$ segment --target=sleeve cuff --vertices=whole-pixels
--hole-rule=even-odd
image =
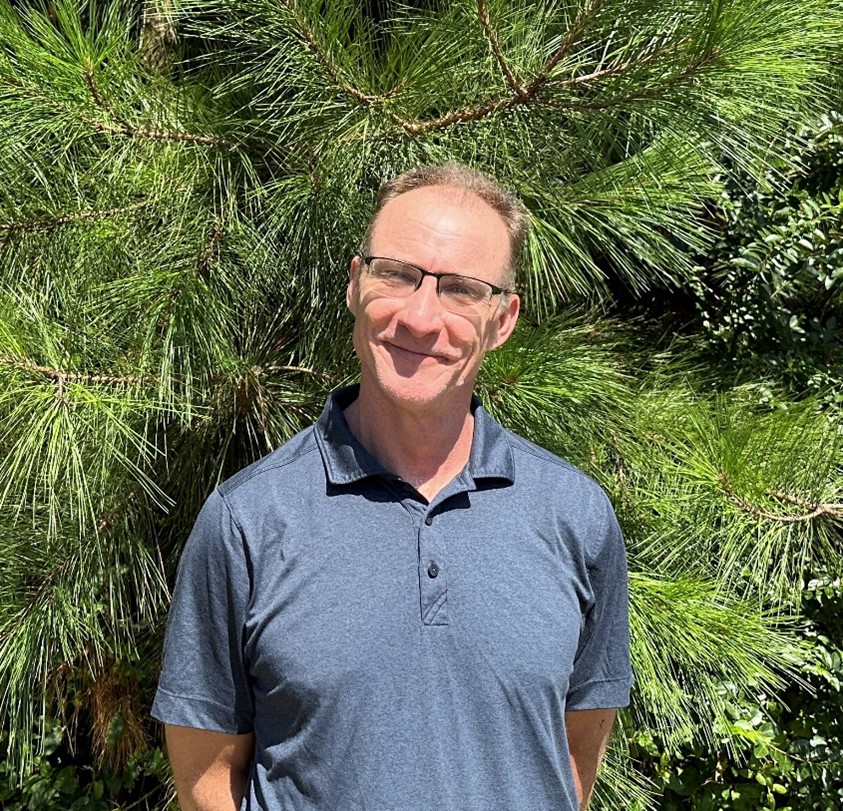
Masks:
[[[619,708],[627,706],[630,702],[630,692],[633,680],[631,674],[622,678],[586,682],[570,689],[566,701],[566,710],[581,710]]]
[[[250,720],[236,718],[231,708],[225,707],[203,698],[176,695],[158,687],[151,712],[152,717],[163,723],[232,734],[244,734],[254,731]]]

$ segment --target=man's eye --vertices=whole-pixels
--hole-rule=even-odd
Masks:
[[[487,296],[488,290],[485,286],[470,279],[464,279],[457,277],[442,277],[440,284],[440,293],[453,298],[468,301],[483,301]]]
[[[371,274],[376,279],[394,284],[398,284],[415,285],[416,281],[415,275],[409,269],[392,266],[385,266],[376,265],[371,268]]]

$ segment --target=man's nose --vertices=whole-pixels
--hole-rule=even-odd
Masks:
[[[418,289],[405,299],[404,304],[400,312],[399,319],[404,326],[414,334],[421,335],[440,329],[443,310],[437,291],[437,279],[433,277],[425,277]]]

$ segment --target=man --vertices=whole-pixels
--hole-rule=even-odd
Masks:
[[[184,811],[319,809],[323,811],[520,811],[581,808],[587,801],[617,708],[627,702],[631,679],[628,660],[626,572],[622,539],[606,497],[593,481],[566,463],[496,425],[471,394],[484,354],[506,342],[517,322],[520,299],[511,288],[527,222],[518,203],[487,177],[452,164],[406,173],[382,188],[361,256],[352,259],[346,302],[354,318],[354,344],[360,363],[360,385],[333,394],[317,424],[223,484],[206,502],[183,554],[167,635],[164,665],[153,714],[166,723],[167,745]]]

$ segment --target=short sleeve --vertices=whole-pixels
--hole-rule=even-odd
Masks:
[[[162,669],[152,712],[153,716],[164,723],[236,734],[251,732],[253,724],[253,703],[243,645],[245,616],[251,589],[249,572],[242,534],[236,524],[222,495],[216,490],[202,508],[182,554],[166,630]]]
[[[587,556],[587,572],[592,600],[584,618],[577,651],[570,680],[566,706],[568,710],[606,709],[626,706],[629,702],[630,689],[633,681],[629,652],[628,581],[625,549],[621,531],[608,499],[601,493],[602,510],[596,510],[596,522],[587,546],[590,552]]]

